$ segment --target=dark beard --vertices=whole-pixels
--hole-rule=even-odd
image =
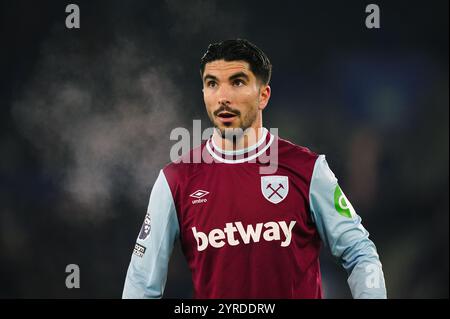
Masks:
[[[215,128],[217,132],[218,132],[222,139],[226,139],[232,141],[234,142],[232,143],[236,143],[238,139],[242,138],[242,137],[244,134],[245,130],[241,128],[230,128],[220,129],[220,128],[216,126]]]
[[[242,126],[235,128],[229,127],[221,128],[213,123],[214,129],[223,140],[227,140],[235,146],[243,139],[246,138],[246,135],[253,136],[257,136],[257,129],[253,132],[248,130],[253,130],[252,126],[257,119],[257,112],[250,114],[242,121]]]
[[[223,105],[217,110],[209,116],[211,121],[215,128],[215,129],[222,139],[227,139],[236,143],[238,139],[242,138],[246,132],[252,125],[257,119],[257,114],[258,110],[257,109],[253,112],[246,115],[242,120],[242,125],[238,128],[226,128],[222,129],[217,126],[214,121],[214,117],[222,111],[228,111],[233,113],[240,117],[243,115],[237,110],[232,109],[226,105]]]

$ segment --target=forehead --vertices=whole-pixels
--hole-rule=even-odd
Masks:
[[[248,75],[254,75],[250,70],[248,62],[239,60],[235,61],[216,60],[211,62],[210,62],[205,65],[204,76],[207,74],[212,75],[219,77],[219,76],[223,76],[228,77],[226,76],[232,75],[236,73],[242,72]]]

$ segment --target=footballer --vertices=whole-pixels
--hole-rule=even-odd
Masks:
[[[179,240],[191,272],[195,298],[323,298],[319,256],[323,244],[348,272],[348,282],[353,298],[387,298],[384,277],[378,253],[359,217],[340,187],[324,156],[280,138],[263,126],[262,114],[271,96],[270,82],[272,66],[266,54],[247,40],[237,39],[211,44],[202,58],[200,67],[206,111],[214,127],[212,136],[188,154],[199,151],[203,160],[196,162],[178,160],[162,168],[151,192],[148,209],[129,264],[122,298],[161,298],[164,292],[169,261],[175,242]],[[267,158],[276,158],[276,170],[269,173],[263,169],[268,167]],[[234,129],[243,133],[230,137],[227,132]]]

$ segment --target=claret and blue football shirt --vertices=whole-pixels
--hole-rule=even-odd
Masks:
[[[201,162],[196,163],[180,161],[168,164],[160,172],[151,193],[147,212],[132,255],[125,282],[123,298],[162,298],[164,290],[169,261],[175,242],[179,240],[191,272],[195,298],[323,298],[319,258],[320,249],[323,243],[339,261],[349,274],[348,283],[354,298],[387,298],[382,268],[376,248],[359,217],[341,189],[335,176],[328,166],[324,155],[318,155],[305,148],[277,137],[264,128],[264,134],[256,144],[246,150],[226,151],[217,146],[211,138],[194,151],[199,151],[203,154]],[[261,169],[268,162],[261,160],[269,155],[275,144],[277,148],[277,166],[275,172],[264,174]]]

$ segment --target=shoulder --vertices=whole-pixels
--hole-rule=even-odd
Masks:
[[[196,172],[200,170],[205,165],[201,159],[205,148],[205,142],[198,147],[192,149],[187,153],[181,156],[176,160],[166,164],[162,170],[166,178],[170,185],[178,184],[185,181]],[[196,160],[198,158],[201,160]]]
[[[319,155],[308,148],[307,147],[298,145],[288,140],[280,138],[277,138],[279,151],[280,162],[283,161],[294,164],[299,165],[305,165],[312,166],[311,169],[313,168],[316,161],[319,157]]]

